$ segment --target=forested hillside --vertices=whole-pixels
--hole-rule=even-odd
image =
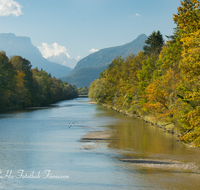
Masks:
[[[4,52],[0,52],[0,111],[15,108],[33,106],[44,106],[58,101],[63,100],[69,99],[77,97],[78,93],[76,87],[72,86],[66,82],[61,81],[51,77],[51,74],[41,69],[41,70],[36,69],[31,69],[32,65],[29,61],[19,56],[15,56],[9,59]]]
[[[174,124],[176,128],[182,135],[179,139],[185,142],[191,143],[195,146],[200,147],[200,45],[200,12],[199,1],[195,0],[184,0],[178,8],[178,13],[173,15],[173,20],[177,26],[172,37],[171,35],[165,45],[163,39],[159,31],[153,33],[149,36],[143,49],[137,56],[131,55],[125,60],[120,57],[116,58],[105,72],[101,74],[100,78],[94,81],[90,86],[89,93],[89,97],[100,103],[104,103],[113,106],[120,110],[124,110],[140,116],[153,115],[156,121],[162,121],[168,124]]]
[[[104,70],[108,69],[107,68],[107,66],[102,66],[104,67],[96,68],[91,67],[82,69],[78,71],[74,74],[69,77],[61,77],[60,79],[76,86],[77,88],[86,86],[89,87],[91,82],[98,78],[100,73]]]

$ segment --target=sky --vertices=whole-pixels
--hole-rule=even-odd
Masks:
[[[65,53],[69,58],[78,60],[92,53],[101,49],[125,44],[130,42],[137,38],[140,34],[145,34],[148,36],[154,31],[160,30],[163,36],[173,34],[173,29],[175,25],[173,21],[173,14],[177,14],[177,7],[180,6],[180,0],[0,0],[0,33],[13,33],[17,36],[26,36],[31,38],[31,42],[40,50],[45,58],[54,55],[58,55],[61,53]]]

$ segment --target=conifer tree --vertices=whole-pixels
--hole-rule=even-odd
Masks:
[[[153,54],[158,55],[160,52],[164,44],[163,36],[162,35],[159,30],[156,32],[154,31],[147,39],[145,42],[146,44],[148,44],[143,47],[144,53],[145,54],[149,55]]]

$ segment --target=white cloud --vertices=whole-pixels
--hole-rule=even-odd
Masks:
[[[62,53],[66,54],[67,57],[70,58],[70,56],[67,51],[67,50],[64,46],[60,46],[60,45],[56,43],[51,44],[51,45],[46,43],[42,43],[42,47],[38,47],[38,48],[42,54],[44,58],[48,58],[48,57],[60,55]]]
[[[80,60],[81,56],[79,54],[76,59],[78,62]]]
[[[93,53],[99,51],[98,49],[91,48],[93,49],[89,50],[92,54]]]
[[[129,18],[133,18],[137,16],[137,17],[141,17],[140,16],[137,12],[135,15],[129,15]]]
[[[13,0],[0,0],[0,16],[6,16],[13,15],[18,17],[19,16],[23,14],[21,10],[22,8],[22,6],[17,2]]]

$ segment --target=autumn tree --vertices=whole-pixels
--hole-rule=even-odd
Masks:
[[[154,31],[148,38],[144,47],[144,53],[140,52],[137,56],[131,55],[125,60],[119,57],[112,62],[107,70],[101,73],[100,78],[91,84],[89,91],[89,93],[93,99],[99,102],[108,104],[123,110],[128,111],[132,110],[135,114],[153,114],[157,120],[162,120],[168,123],[174,123],[179,130],[183,135],[180,139],[186,142],[191,142],[196,146],[200,146],[200,66],[200,46],[200,12],[199,1],[195,0],[183,0],[178,8],[178,12],[174,16],[174,21],[177,26],[173,36],[171,36],[165,45],[162,36],[159,31],[157,32]]]
[[[9,59],[4,52],[0,52],[0,111],[12,108],[15,108],[31,106],[42,106],[54,103],[57,101],[69,99],[77,97],[78,93],[76,87],[71,85],[66,82],[61,82],[63,81],[51,77],[51,74],[43,70],[39,71],[38,68],[31,70],[32,65],[29,61],[19,56],[15,56]]]
[[[23,106],[29,106],[33,104],[33,102],[35,102],[34,98],[36,97],[36,90],[34,89],[34,85],[33,78],[31,70],[32,65],[31,65],[30,61],[27,60],[19,56],[15,56],[11,58],[10,61],[15,69],[20,72],[23,72],[25,74],[24,79],[24,85],[27,90],[26,93],[24,104]]]
[[[14,79],[15,71],[7,56],[5,52],[0,52],[0,109],[4,109],[6,107],[10,107],[12,103],[11,99],[13,98],[14,83]]]
[[[179,113],[180,117],[180,121],[182,129],[186,134],[180,139],[186,142],[194,142],[194,145],[200,146],[200,112],[199,108],[200,102],[200,58],[199,53],[200,47],[199,49],[200,35],[200,14],[199,1],[195,0],[189,1],[181,1],[181,5],[178,9],[178,13],[174,15],[174,20],[177,25],[176,34],[182,44],[181,58],[180,62],[179,67],[181,71],[182,80],[179,85],[177,89],[178,89],[178,96],[182,102],[182,105],[185,107]]]

